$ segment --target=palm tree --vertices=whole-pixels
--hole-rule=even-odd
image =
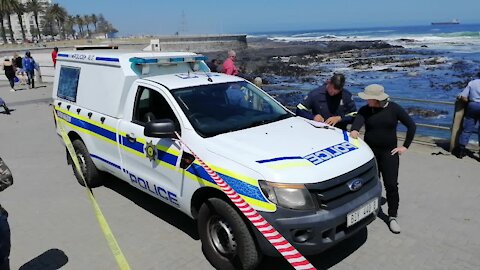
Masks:
[[[3,12],[0,12],[0,28],[1,34],[3,41],[4,44],[7,44],[8,42],[6,36],[5,28],[4,23],[4,19]]]
[[[87,37],[90,37],[90,34],[89,25],[91,22],[90,16],[88,15],[84,15],[83,19],[85,23],[87,30]]]
[[[65,20],[64,24],[64,28],[68,37],[70,36],[74,37],[75,35],[74,24],[75,26],[75,17],[68,15]]]
[[[80,37],[83,37],[83,28],[84,22],[82,16],[81,16],[77,14],[75,17],[75,21],[78,26],[79,31],[80,33]]]
[[[11,40],[12,43],[16,43],[15,40],[10,17],[11,14],[14,13],[15,7],[19,4],[17,0],[0,0],[0,12],[2,15],[2,20],[4,15],[5,17],[6,15],[9,27],[9,33]],[[4,28],[3,26],[2,30],[5,34]],[[6,39],[4,39],[5,43]],[[3,20],[2,23],[3,25]]]
[[[67,16],[68,16],[67,11],[62,7],[58,4],[54,4],[47,10],[47,14],[56,22],[58,30],[62,37],[62,39],[65,39],[65,30],[63,26]]]
[[[19,2],[15,9],[15,14],[16,12],[17,16],[21,29],[22,35],[23,40],[25,41],[26,39],[26,35],[24,26],[23,21],[23,15],[26,11],[26,8],[24,4],[20,3]]]
[[[97,31],[97,24],[98,20],[96,15],[94,14],[93,14],[90,16],[91,22],[94,26],[95,30],[95,34]]]
[[[34,16],[35,22],[37,29],[37,36],[40,41],[41,39],[39,24],[39,18],[38,20],[39,14],[46,12],[45,11],[45,3],[41,2],[38,0],[29,0],[26,5],[27,9],[28,12],[32,12]]]

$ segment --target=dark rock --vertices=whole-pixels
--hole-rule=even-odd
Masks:
[[[410,107],[406,108],[406,112],[407,111],[409,115],[414,116],[418,116],[428,118],[432,118],[437,117],[441,115],[448,115],[449,112],[444,110],[429,109],[417,107]]]

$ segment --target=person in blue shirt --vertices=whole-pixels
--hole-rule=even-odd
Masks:
[[[26,73],[28,78],[27,83],[29,86],[29,88],[34,88],[35,86],[34,81],[35,69],[35,65],[36,65],[35,61],[31,56],[30,52],[28,51],[27,51],[22,61],[23,69],[24,69]]]
[[[467,146],[471,135],[475,132],[475,128],[478,123],[478,129],[477,131],[479,143],[480,145],[480,83],[480,79],[474,79],[468,83],[467,87],[459,94],[458,98],[462,100],[467,103],[467,105],[463,121],[463,128],[461,133],[459,137],[459,143],[458,148],[454,153],[457,158],[463,158],[466,154],[466,144]],[[480,77],[480,71],[476,76]],[[480,156],[480,150],[479,153]]]
[[[329,125],[338,127],[345,130],[348,124],[353,123],[353,116],[356,111],[356,106],[352,98],[352,94],[348,90],[344,89],[345,79],[345,75],[336,73],[332,76],[325,84],[310,92],[301,103],[297,104],[296,115],[319,122],[323,122]]]

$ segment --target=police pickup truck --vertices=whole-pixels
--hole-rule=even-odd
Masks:
[[[261,260],[262,254],[279,255],[277,251],[239,211],[199,164],[190,151],[193,151],[304,255],[316,254],[350,236],[374,220],[378,212],[381,189],[373,153],[363,141],[353,142],[346,132],[298,117],[260,89],[242,78],[210,72],[201,55],[181,52],[132,52],[116,50],[67,51],[58,54],[53,90],[54,110],[72,142],[89,187],[101,186],[105,173],[109,173],[197,220],[198,228],[204,254],[213,266],[220,269],[253,269]],[[76,179],[83,185],[78,173],[74,168]],[[190,150],[177,139],[176,132]]]

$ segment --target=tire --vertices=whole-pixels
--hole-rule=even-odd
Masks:
[[[217,269],[227,270],[234,269],[239,269],[246,270],[255,269],[262,259],[262,255],[259,251],[249,230],[243,219],[233,206],[219,198],[211,198],[201,206],[198,217],[198,230],[202,245],[202,250],[205,256],[212,265]]]
[[[88,186],[91,188],[98,187],[103,185],[102,175],[100,171],[96,167],[91,158],[90,154],[87,149],[85,145],[81,140],[77,139],[72,142],[75,152],[80,163],[80,166]],[[77,180],[80,185],[85,186],[85,184],[77,171],[72,160],[72,166],[74,174]]]

